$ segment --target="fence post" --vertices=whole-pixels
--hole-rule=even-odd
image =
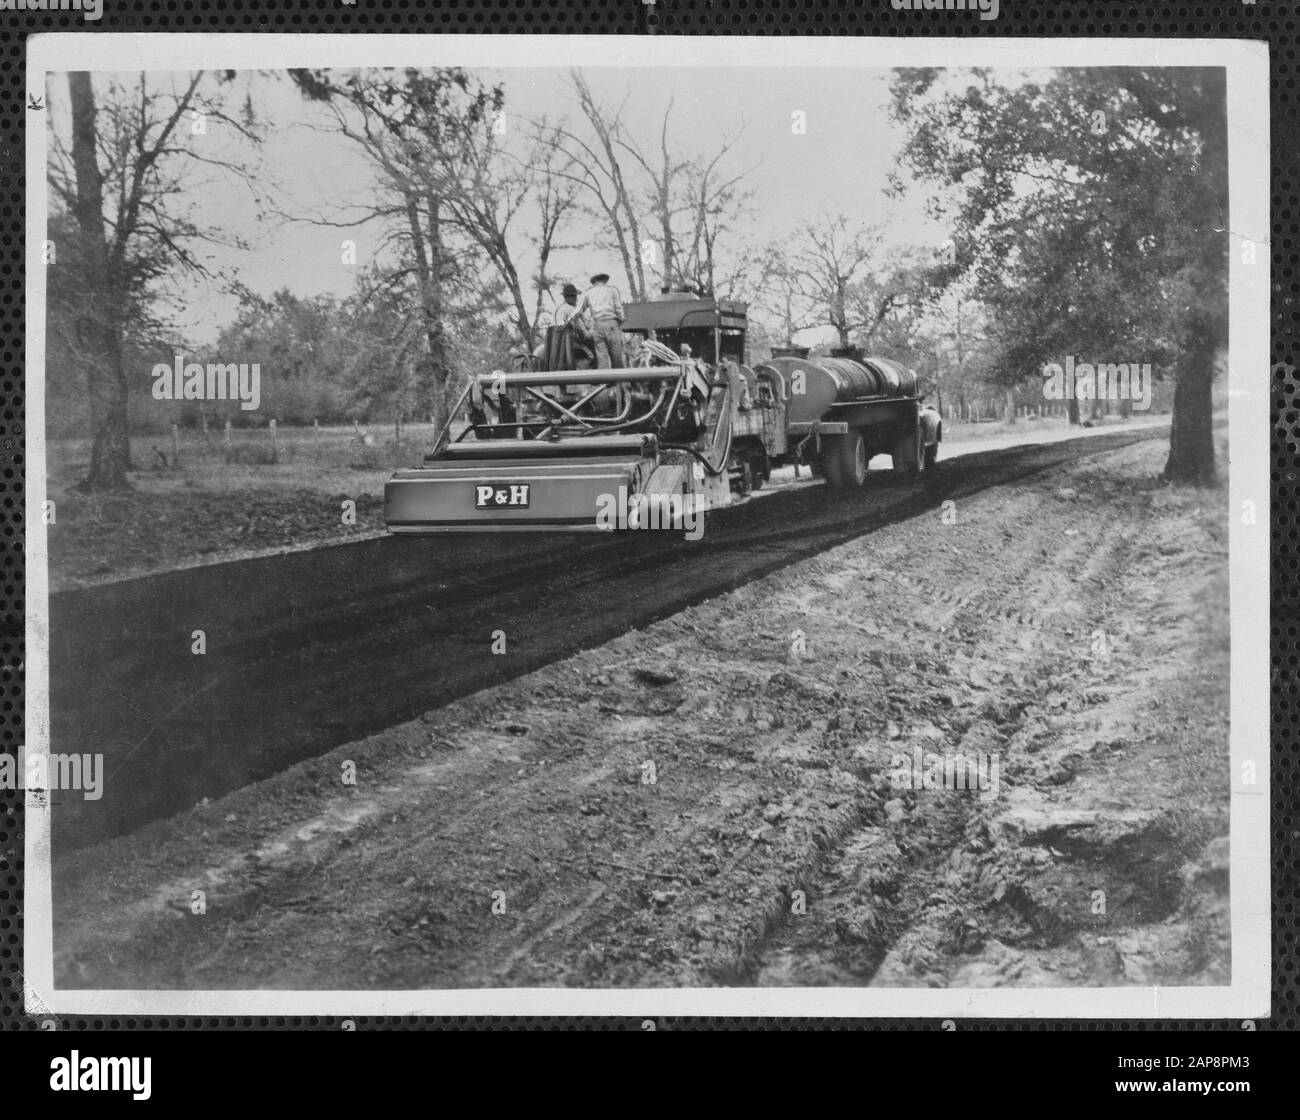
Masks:
[[[224,424],[223,447],[225,461],[228,465],[232,460],[233,456],[232,437],[232,427],[230,419],[226,418]]]
[[[172,468],[179,467],[180,455],[179,427],[178,423],[173,423],[171,427],[172,433]]]
[[[279,452],[277,432],[277,422],[273,417],[269,422],[269,429],[272,452],[271,463],[279,463]]]

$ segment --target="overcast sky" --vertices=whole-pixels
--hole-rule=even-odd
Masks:
[[[646,152],[656,151],[662,116],[672,100],[671,142],[686,155],[711,155],[724,139],[740,136],[726,162],[732,172],[751,169],[752,216],[723,253],[728,256],[790,233],[824,210],[868,223],[885,223],[888,245],[938,244],[945,233],[924,218],[924,195],[915,189],[902,201],[888,201],[883,193],[902,135],[888,117],[888,70],[719,68],[615,69],[592,67],[583,71],[597,99],[611,108],[624,104],[624,124]],[[376,248],[378,230],[343,231],[287,222],[266,210],[239,181],[216,174],[191,195],[200,221],[229,230],[251,245],[248,251],[213,250],[211,263],[236,270],[244,283],[264,295],[285,287],[300,295],[345,294],[352,289],[356,270],[341,263],[340,241],[352,237],[362,265]],[[271,74],[242,74],[231,97],[240,105],[248,95],[268,135],[257,161],[275,197],[289,213],[338,215],[342,204],[367,197],[371,174],[354,145],[330,130],[327,111],[304,100],[288,77]],[[541,116],[583,124],[564,70],[474,71],[487,84],[504,84],[508,129],[520,119]],[[209,342],[233,314],[234,301],[208,285],[188,291],[193,313],[184,333],[196,341]],[[551,263],[553,277],[581,282],[594,271],[607,270],[621,283],[619,259],[595,248],[561,252]],[[214,153],[249,161],[252,149],[226,126],[210,124],[206,135],[186,138]],[[60,76],[49,83],[50,127],[67,129],[67,81]],[[597,229],[575,223],[564,240],[579,245],[593,241]],[[181,82],[186,75],[151,74],[149,83]],[[806,135],[791,129],[795,111],[805,113]],[[95,80],[102,90],[109,77],[100,73]],[[115,75],[119,80],[138,81],[138,75]],[[519,255],[531,266],[521,240]]]

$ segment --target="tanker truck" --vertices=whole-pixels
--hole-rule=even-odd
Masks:
[[[891,360],[846,353],[811,359],[805,351],[780,351],[753,369],[746,364],[747,305],[739,302],[672,292],[666,298],[625,304],[624,332],[633,356],[627,369],[551,368],[573,362],[573,349],[550,327],[537,370],[479,373],[467,385],[421,466],[396,471],[385,487],[385,521],[390,532],[593,530],[674,525],[763,485],[776,465],[803,463],[837,489],[864,485],[871,456],[889,453],[896,472],[911,476],[934,463],[943,430],[937,413],[921,404],[916,373]]]
[[[740,417],[733,436],[733,471],[741,491],[763,485],[775,465],[805,464],[835,489],[865,486],[871,458],[889,454],[895,474],[913,476],[936,465],[943,424],[938,412],[922,403],[916,372],[889,358],[865,355],[857,348],[836,350],[828,357],[810,357],[807,348],[788,347],[774,350],[771,358],[746,371],[760,415]]]

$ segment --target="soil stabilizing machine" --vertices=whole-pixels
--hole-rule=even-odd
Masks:
[[[752,370],[744,365],[746,305],[685,295],[625,306],[628,368],[594,370],[591,354],[567,327],[549,328],[539,370],[478,374],[466,388],[422,466],[398,471],[385,486],[385,519],[391,532],[684,529],[701,524],[701,514],[761,486],[777,464],[804,463],[834,486],[863,486],[870,456],[882,450],[893,455],[895,470],[913,474],[933,463],[941,430],[938,415],[920,405],[914,372],[884,359],[808,359],[805,352],[785,352]]]

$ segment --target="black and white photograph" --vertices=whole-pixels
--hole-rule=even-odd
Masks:
[[[27,181],[27,740],[0,778],[26,795],[25,997],[30,1014],[459,1014],[1202,1017],[1267,1015],[1269,995],[1269,113],[1267,45],[1209,40],[911,40],[99,34],[30,40]]]

